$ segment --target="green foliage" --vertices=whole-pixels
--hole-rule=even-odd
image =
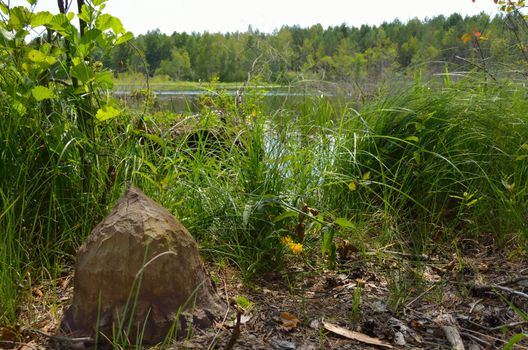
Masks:
[[[511,92],[508,87],[498,86],[484,90],[471,87],[468,82],[438,91],[426,88],[415,88],[397,96],[365,107],[360,116],[349,118],[343,129],[345,133],[337,149],[337,173],[328,188],[330,197],[341,203],[345,212],[353,213],[358,218],[380,212],[388,219],[396,220],[388,230],[394,230],[394,225],[404,225],[398,230],[408,231],[409,236],[401,240],[413,245],[427,246],[435,227],[454,234],[466,233],[493,232],[500,238],[505,232],[525,232],[522,216],[524,192],[515,190],[517,185],[526,172],[526,165],[516,158],[527,135],[524,126],[527,122],[522,113],[518,92]],[[337,190],[339,185],[345,190]]]
[[[105,1],[85,2],[78,17],[73,14],[38,12],[22,6],[10,7],[2,2],[3,20],[0,24],[1,37],[0,44],[0,80],[2,120],[0,127],[0,226],[4,228],[0,245],[0,322],[14,322],[16,318],[16,302],[23,297],[17,290],[33,267],[41,266],[54,274],[60,274],[62,263],[106,211],[109,203],[115,195],[114,190],[115,161],[113,148],[119,142],[102,121],[117,117],[119,113],[106,93],[106,89],[112,86],[111,75],[94,57],[101,52],[110,50],[115,44],[131,39],[117,18],[101,14]],[[42,37],[31,39],[30,35],[39,25],[47,28]],[[77,28],[77,19],[81,25]]]

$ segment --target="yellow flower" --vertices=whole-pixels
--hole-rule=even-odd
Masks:
[[[292,244],[288,244],[289,249],[293,252],[293,253],[298,255],[302,253],[303,247],[304,246],[300,243],[290,243]]]
[[[302,253],[303,247],[304,246],[300,243],[296,243],[292,241],[291,237],[287,236],[281,238],[281,242],[288,247],[289,250],[293,253],[298,255]]]
[[[293,242],[290,236],[283,236],[285,237],[281,237],[281,242],[285,245],[289,245],[287,244],[293,243]]]

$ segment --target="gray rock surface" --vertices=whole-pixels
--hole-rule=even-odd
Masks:
[[[61,326],[62,332],[70,335],[95,337],[97,327],[100,339],[115,339],[118,334],[125,335],[133,345],[140,335],[144,344],[163,342],[174,325],[177,335],[183,336],[190,323],[201,328],[208,327],[223,312],[223,308],[205,271],[200,258],[196,242],[183,225],[179,222],[165,209],[136,188],[130,187],[107,217],[97,225],[78,252],[75,270],[73,303],[66,312]]]

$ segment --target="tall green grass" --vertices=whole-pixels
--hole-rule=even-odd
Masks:
[[[382,212],[385,219],[390,217],[397,226],[388,231],[397,231],[402,242],[421,247],[433,241],[436,233],[448,233],[450,237],[459,237],[466,234],[493,233],[500,241],[509,234],[526,233],[526,173],[528,164],[521,154],[528,138],[527,118],[523,111],[526,107],[523,88],[505,85],[481,85],[466,81],[440,89],[419,86],[392,97],[366,105],[356,116],[349,119],[344,127],[343,141],[337,151],[337,173],[343,180],[342,189],[333,187],[328,197],[337,199],[344,204],[343,209],[356,217]],[[354,182],[358,190],[346,192],[346,181]]]
[[[55,112],[46,116],[40,103],[27,101],[25,114],[11,108],[11,101],[3,100],[3,122],[0,127],[0,137],[2,144],[0,151],[0,226],[2,230],[0,256],[0,318],[15,320],[16,300],[22,297],[24,292],[21,288],[28,274],[34,272],[33,268],[44,268],[56,276],[61,273],[63,267],[72,263],[76,249],[93,226],[94,221],[100,219],[107,210],[107,203],[113,199],[111,193],[113,186],[108,179],[107,171],[114,160],[109,154],[114,150],[102,141],[111,141],[102,129],[98,136],[101,144],[85,137],[77,130],[68,113],[68,103],[60,104],[51,107]],[[83,192],[80,148],[90,153],[91,175],[88,192]]]

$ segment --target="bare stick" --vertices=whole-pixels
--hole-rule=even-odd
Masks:
[[[528,299],[528,294],[513,289],[502,285],[497,284],[485,285],[471,285],[471,284],[467,286],[473,291],[482,292],[493,292],[498,290],[522,297]]]
[[[94,339],[90,337],[79,337],[75,338],[63,336],[52,335],[37,329],[31,328],[30,331],[31,331],[46,337],[50,339],[62,342],[69,342],[73,343],[86,342],[94,342]]]
[[[452,346],[453,349],[460,350],[466,350],[463,343],[459,332],[456,326],[456,322],[453,317],[449,314],[444,314],[439,316],[434,321],[440,326],[444,333],[447,339]]]
[[[435,287],[436,287],[436,284],[434,284],[415,298],[408,303],[406,304],[404,308],[407,309],[414,303],[418,300],[420,299],[429,292]]]

